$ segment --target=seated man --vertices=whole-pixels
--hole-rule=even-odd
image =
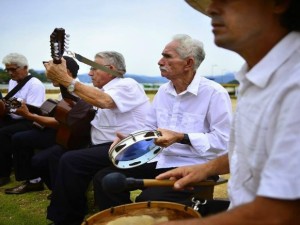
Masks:
[[[4,57],[2,62],[5,66],[5,70],[9,74],[11,78],[8,85],[8,95],[12,95],[11,97],[19,98],[23,100],[28,104],[39,107],[41,106],[45,99],[45,87],[42,82],[38,79],[34,77],[29,76],[28,72],[29,68],[28,63],[26,57],[18,53],[11,53]],[[9,113],[11,114],[7,114],[2,118],[0,118],[0,141],[1,145],[0,154],[0,187],[9,183],[10,181],[10,176],[12,168],[12,143],[11,139],[12,135],[18,132],[30,129],[32,128],[32,122],[20,116],[13,113]],[[13,95],[13,90],[18,84],[22,84],[24,81],[28,81]]]
[[[196,71],[204,59],[205,53],[201,42],[192,38],[187,35],[176,35],[172,41],[166,45],[162,53],[162,57],[158,63],[162,76],[170,80],[170,81],[160,87],[153,101],[153,110],[148,115],[147,122],[149,129],[156,129],[161,132],[162,136],[158,138],[160,145],[166,147],[152,161],[134,168],[128,169],[119,169],[112,167],[103,169],[97,173],[94,179],[94,189],[96,201],[101,211],[116,205],[130,203],[130,193],[126,190],[120,193],[109,193],[104,191],[102,187],[102,181],[103,177],[112,172],[119,172],[128,177],[151,179],[155,178],[159,174],[173,168],[185,165],[191,165],[199,163],[204,163],[214,158],[227,152],[227,148],[232,111],[230,98],[228,92],[221,85],[203,77]],[[186,201],[194,192],[189,190],[179,192],[174,191],[171,187],[150,187],[143,190],[141,194],[137,197],[136,201],[144,201],[155,200],[177,202]]]
[[[98,108],[95,116],[91,123],[91,144],[89,148],[80,149],[66,152],[60,148],[52,148],[53,155],[50,158],[50,167],[55,170],[50,173],[58,173],[54,177],[51,201],[47,211],[47,218],[55,222],[55,224],[72,225],[78,225],[82,222],[87,211],[87,207],[86,192],[94,175],[99,170],[112,164],[107,156],[109,148],[115,138],[115,132],[123,130],[129,133],[143,128],[146,117],[146,113],[150,110],[150,102],[142,87],[137,82],[130,78],[122,78],[126,71],[125,61],[123,57],[120,53],[112,51],[99,52],[95,56],[95,62],[108,68],[108,72],[95,68],[91,68],[89,74],[95,87],[93,87],[74,81],[67,76],[63,64],[56,65],[51,62],[45,65],[47,71],[48,77],[52,80],[56,81],[70,90],[70,85],[76,95]],[[53,168],[53,163],[54,165],[59,158],[57,169]],[[111,70],[118,73],[120,77],[111,74]]]
[[[25,103],[23,102],[21,107],[15,113],[29,120],[39,124],[42,128],[35,126],[28,130],[16,133],[12,136],[13,160],[14,171],[15,177],[17,181],[25,181],[19,185],[13,188],[5,189],[5,194],[22,194],[27,192],[44,190],[44,186],[41,180],[38,175],[40,172],[33,169],[31,165],[31,160],[36,151],[39,150],[45,149],[56,144],[56,137],[57,129],[59,126],[59,122],[52,116],[46,116],[35,114],[29,111]],[[69,76],[76,79],[79,68],[79,66],[73,58],[66,56],[62,56],[66,61],[67,71]],[[49,177],[43,177],[43,180],[46,184],[49,189],[51,189],[51,186]],[[58,87],[58,83],[53,82],[53,86]],[[58,101],[62,99],[61,94],[58,97]]]

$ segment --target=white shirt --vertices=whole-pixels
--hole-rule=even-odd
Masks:
[[[91,130],[92,144],[99,144],[108,142],[112,142],[116,137],[116,131],[120,132],[126,135],[131,133],[137,130],[141,130],[144,126],[145,121],[147,112],[149,111],[151,106],[149,100],[142,87],[134,80],[130,78],[115,78],[103,87],[103,91],[111,96],[118,108],[112,109],[98,109],[94,119],[91,122],[92,127]]]
[[[26,82],[26,83],[13,97],[19,98],[23,99],[26,103],[27,104],[35,106],[40,107],[45,100],[45,87],[43,83],[38,79],[34,77],[31,78],[31,79]],[[10,91],[18,84],[15,80],[10,79],[8,86],[8,91]],[[10,116],[15,119],[23,118],[21,116],[11,113]]]
[[[152,129],[163,128],[188,134],[190,140],[192,145],[176,143],[168,147],[163,149],[161,153],[156,156],[153,161],[157,161],[157,168],[162,168],[177,167],[187,165],[191,165],[206,162],[218,156],[227,152],[227,147],[229,138],[231,118],[232,114],[231,101],[227,91],[219,84],[213,81],[207,79],[196,74],[192,82],[184,92],[177,94],[171,82],[166,83],[160,87],[153,101],[153,112],[150,113],[148,120]]]
[[[231,207],[252,201],[257,196],[261,196],[279,199],[300,199],[300,193],[300,92],[300,33],[296,32],[292,32],[283,39],[254,67],[249,72],[245,65],[237,76],[237,78],[240,82],[240,86],[238,103],[233,123],[229,148],[229,153],[231,177],[228,185],[231,203]]]

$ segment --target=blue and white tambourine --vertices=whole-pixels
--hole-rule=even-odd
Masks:
[[[113,164],[117,167],[121,169],[126,169],[136,167],[145,163],[151,160],[160,153],[163,148],[154,144],[154,139],[162,135],[159,131],[139,131],[131,134],[123,139],[112,148],[110,149],[109,153],[109,157]]]

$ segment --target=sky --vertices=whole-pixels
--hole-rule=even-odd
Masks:
[[[50,49],[50,35],[55,28],[64,28],[69,36],[69,50],[92,60],[97,52],[111,50],[120,52],[124,55],[128,74],[134,74],[152,76],[159,76],[160,72],[157,63],[166,44],[170,42],[174,34],[186,34],[203,42],[206,55],[205,59],[198,70],[201,75],[221,75],[226,73],[238,71],[244,61],[238,54],[215,46],[209,18],[190,7],[184,0],[50,0],[0,0],[1,11],[0,16],[0,50],[1,68],[5,68],[1,61],[5,55],[14,52],[21,53],[27,57],[31,69],[40,70],[44,69],[42,61],[51,60]],[[89,72],[89,66],[79,62],[80,67],[79,74]]]

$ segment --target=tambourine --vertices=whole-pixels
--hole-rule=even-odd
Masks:
[[[110,149],[109,153],[109,157],[113,164],[117,167],[121,169],[126,169],[136,167],[145,163],[146,163],[155,157],[163,148],[154,144],[154,139],[162,135],[159,131],[140,131],[136,132],[130,134],[130,135],[123,139],[112,148]]]

